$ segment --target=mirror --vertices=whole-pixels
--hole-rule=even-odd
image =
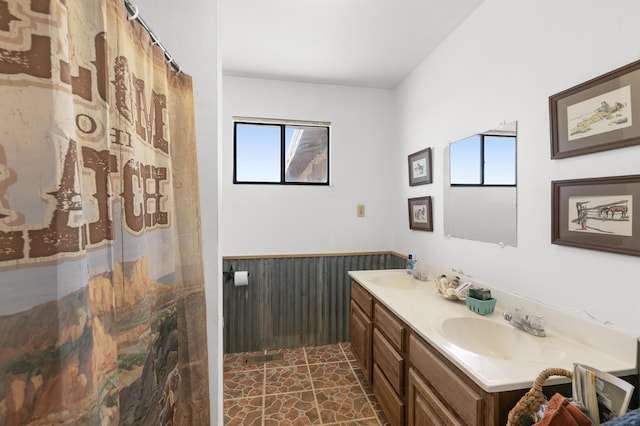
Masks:
[[[445,149],[444,162],[444,220],[445,236],[512,246],[517,246],[517,184],[516,176],[517,162],[517,122],[513,121],[452,143]]]

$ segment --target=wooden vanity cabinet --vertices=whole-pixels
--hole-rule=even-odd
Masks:
[[[427,426],[431,425],[472,426],[496,426],[506,424],[508,412],[529,389],[490,393],[485,391],[470,378],[356,282],[352,280],[351,319],[351,348],[362,368],[367,381],[372,384],[373,390],[391,425]],[[548,399],[557,391],[569,397],[572,386],[568,384],[545,386],[544,391]]]
[[[373,297],[354,281],[351,282],[351,294],[350,335],[350,340],[352,352],[362,367],[363,373],[368,382],[372,383],[373,374],[372,345],[373,319]]]
[[[392,426],[417,425],[489,426],[506,424],[506,414],[527,390],[496,394],[486,393],[428,344],[407,325],[356,282],[351,282],[351,348],[387,417]]]

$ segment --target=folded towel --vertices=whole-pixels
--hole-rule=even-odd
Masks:
[[[544,417],[537,423],[535,423],[535,426],[591,426],[591,421],[586,415],[581,412],[579,408],[569,402],[565,397],[558,393],[556,393],[551,399],[545,411]]]
[[[613,419],[601,424],[601,425],[612,426],[636,426],[640,425],[640,409],[633,409],[635,410],[629,411],[622,416],[617,418]]]

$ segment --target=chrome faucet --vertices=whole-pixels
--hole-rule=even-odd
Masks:
[[[513,326],[535,336],[541,337],[545,337],[544,322],[544,318],[541,316],[534,316],[524,315],[521,308],[513,308],[511,311],[503,313],[503,318],[509,322]]]

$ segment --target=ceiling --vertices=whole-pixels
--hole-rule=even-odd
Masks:
[[[221,43],[223,74],[229,75],[332,84],[385,88],[393,88],[478,7],[482,0],[222,0]]]

